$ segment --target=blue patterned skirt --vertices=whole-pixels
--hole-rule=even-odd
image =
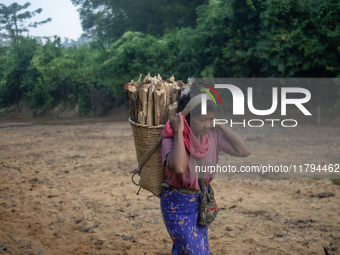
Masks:
[[[173,245],[171,255],[209,255],[208,232],[208,226],[199,226],[197,222],[199,210],[200,193],[194,194],[182,192],[170,186],[165,188],[161,196],[160,202],[163,219],[168,232],[173,242]]]

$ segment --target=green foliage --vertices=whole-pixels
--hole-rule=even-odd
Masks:
[[[17,43],[20,39],[23,32],[27,32],[29,31],[28,27],[33,27],[35,28],[39,25],[41,25],[51,21],[51,18],[38,22],[30,23],[28,26],[24,24],[27,20],[42,12],[42,9],[40,8],[32,12],[26,11],[22,13],[18,13],[28,8],[31,4],[27,1],[24,5],[20,5],[15,2],[8,6],[4,5],[5,4],[0,4],[0,39],[7,39],[7,38],[11,39],[12,43]],[[7,33],[1,32],[1,31],[6,29]]]
[[[229,1],[227,5],[224,1],[211,0],[208,7],[199,7],[199,16],[197,32],[206,35],[205,54],[208,63],[201,74],[205,76],[226,77],[334,77],[339,75],[339,49],[337,42],[339,35],[339,18],[340,6],[338,1],[329,0],[325,1],[319,0],[308,0],[304,1],[294,0],[259,0],[253,1],[239,0]]]
[[[22,12],[30,6],[29,1],[23,5],[21,5],[14,3],[8,6],[0,3],[0,39],[5,39],[10,40],[11,44],[5,47],[1,46],[0,59],[1,59],[0,74],[0,106],[16,104],[22,99],[26,92],[30,91],[30,78],[35,75],[29,72],[29,65],[39,45],[37,39],[22,36],[22,32],[28,32],[30,27],[36,27],[51,21],[51,17],[41,22],[36,22],[26,25],[27,20],[42,12],[41,7],[33,12],[26,11]]]
[[[214,0],[197,8],[197,26],[190,24],[185,28],[178,23],[168,24],[175,16],[182,24],[189,16],[173,15],[182,11],[183,6],[189,6],[189,2],[167,1],[159,5],[163,7],[157,9],[164,17],[157,23],[146,23],[140,11],[149,8],[146,13],[155,13],[149,2],[115,2],[115,7],[102,8],[110,4],[106,1],[74,0],[73,2],[82,6],[81,11],[92,12],[82,20],[88,22],[88,30],[99,36],[90,42],[66,48],[62,46],[59,38],[47,41],[44,45],[37,39],[18,37],[20,40],[10,45],[0,44],[0,107],[19,103],[22,99],[33,107],[32,116],[38,113],[35,109],[52,108],[62,101],[71,104],[79,104],[81,114],[103,114],[111,108],[125,103],[123,88],[123,84],[132,79],[137,80],[140,73],[156,75],[160,73],[164,78],[172,75],[185,81],[189,77],[321,77],[340,77],[340,49],[338,45],[340,34],[340,2],[333,0],[232,0],[228,1]],[[102,12],[114,11],[130,13],[134,20],[126,18],[126,23],[116,23],[120,16],[97,16]],[[104,29],[99,19],[111,19],[110,26]],[[327,98],[330,92],[320,89],[321,98]],[[144,26],[144,30],[138,28],[137,23]],[[126,31],[128,29],[135,31],[144,31],[147,33]],[[127,10],[128,3],[135,7]],[[99,22],[94,30],[91,25]],[[170,2],[176,4],[170,10]],[[257,93],[262,93],[259,85]],[[113,43],[107,43],[114,38]],[[125,6],[120,9],[116,6]]]
[[[21,42],[13,45],[10,47],[1,48],[0,75],[0,106],[16,104],[20,101],[25,92],[29,91],[31,89],[27,85],[27,79],[29,79],[29,73],[28,71],[30,63],[38,46],[38,42],[36,39],[26,38],[21,38]]]
[[[107,42],[114,42],[127,31],[136,31],[153,35],[159,37],[165,34],[165,32],[175,29],[177,27],[195,27],[197,16],[195,10],[197,6],[204,4],[207,0],[167,0],[163,1],[149,0],[140,1],[138,0],[111,1],[103,0],[72,0],[72,3],[77,6],[79,11],[83,29],[88,36],[96,36]]]

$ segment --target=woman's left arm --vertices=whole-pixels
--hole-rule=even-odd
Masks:
[[[229,146],[222,152],[224,152],[230,155],[240,157],[246,157],[250,155],[251,154],[251,150],[250,149],[246,143],[243,138],[242,138],[236,133],[230,129],[225,125],[221,124],[218,124],[214,127],[221,131],[229,142],[231,146]]]

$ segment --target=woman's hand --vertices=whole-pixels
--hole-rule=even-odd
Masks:
[[[182,117],[182,113],[176,113],[176,115],[171,117],[170,120],[170,125],[174,133],[183,133],[184,129],[184,122]]]

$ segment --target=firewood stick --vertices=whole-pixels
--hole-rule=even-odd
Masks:
[[[133,85],[137,88],[138,94],[139,92],[140,87],[142,83],[142,82],[138,80],[139,81],[133,82]]]
[[[166,121],[170,119],[171,117],[176,115],[178,107],[178,101],[175,102],[167,107],[168,109],[167,114],[168,112],[167,119]]]
[[[179,100],[181,93],[181,88],[176,84],[174,84],[173,87],[172,103],[173,103]]]
[[[150,86],[148,90],[147,110],[147,125],[152,126],[154,126],[154,100],[153,93],[155,89],[155,85],[154,84],[150,84]]]
[[[180,88],[184,86],[184,84],[180,79],[179,81],[178,79],[177,84]]]
[[[166,86],[164,86],[166,93],[166,105],[167,105],[171,104],[170,99],[170,95],[171,87],[172,87],[169,83],[165,82],[164,85]]]
[[[159,74],[153,77],[152,78],[149,72],[141,83],[142,74],[140,74],[138,81],[131,80],[129,83],[124,84],[125,97],[129,101],[130,111],[130,116],[133,121],[151,126],[154,125],[160,125],[165,124],[166,121],[177,112],[178,105],[178,101],[181,96],[181,92],[186,88],[182,81],[175,81],[175,77],[173,75],[164,82]],[[193,81],[193,77],[188,79],[190,85]]]
[[[170,91],[170,84],[166,82],[163,82],[163,89],[165,89],[166,102],[165,105],[166,105],[165,112],[165,122],[166,120],[168,107],[167,106],[171,104]]]
[[[124,86],[124,90],[127,102],[128,100],[129,102],[128,89],[128,85],[129,87],[130,83],[125,83]]]
[[[163,91],[162,83],[160,80],[156,86],[156,90],[154,92],[154,101],[155,113],[154,117],[155,121],[155,126],[165,124],[165,120],[166,98],[166,94],[164,90]]]
[[[174,103],[173,100],[174,88],[173,84],[170,84],[169,99],[169,104],[173,104]]]
[[[146,116],[144,114],[141,110],[138,114],[138,123],[144,125],[146,124],[145,121]]]
[[[136,87],[132,85],[131,84],[128,88],[129,102],[130,109],[130,113],[132,121],[137,122],[138,122],[138,113],[139,99],[138,92]]]
[[[151,83],[151,76],[149,72],[145,77],[143,81],[143,82],[150,83]]]
[[[142,112],[144,117],[143,123],[146,123],[147,114],[148,106],[148,88],[152,85],[150,84],[143,84],[140,86],[139,93],[139,112]]]

